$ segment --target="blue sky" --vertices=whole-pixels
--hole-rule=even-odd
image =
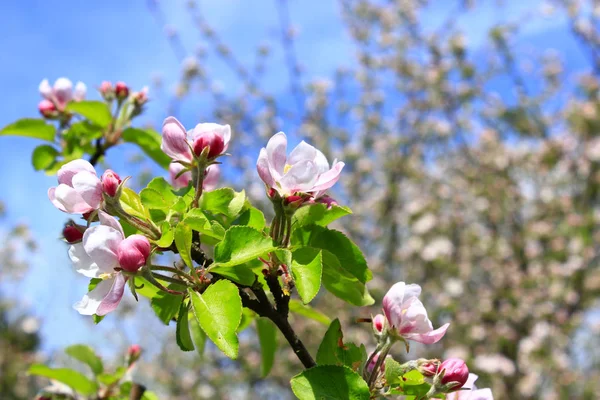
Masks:
[[[53,81],[62,75],[88,84],[88,97],[97,98],[94,88],[103,80],[126,81],[134,90],[150,84],[153,76],[160,73],[168,91],[179,76],[180,66],[169,45],[162,27],[157,25],[144,0],[63,1],[9,0],[0,3],[0,51],[4,56],[0,68],[0,85],[3,95],[0,127],[22,117],[37,117],[38,86],[43,77]],[[67,216],[54,208],[47,199],[47,189],[55,184],[55,178],[33,171],[29,161],[32,149],[38,144],[32,140],[9,137],[0,137],[0,180],[3,188],[0,197],[7,205],[8,219],[2,222],[5,227],[18,222],[27,222],[41,245],[39,252],[31,258],[31,268],[25,280],[14,286],[3,286],[4,293],[18,296],[25,308],[42,318],[43,348],[50,352],[77,342],[93,343],[103,339],[117,321],[109,316],[98,328],[71,309],[71,304],[82,297],[87,281],[72,272],[65,248],[58,240],[61,228]],[[340,65],[353,66],[354,52],[350,39],[342,24],[337,2],[332,0],[291,0],[290,16],[301,31],[296,44],[299,61],[305,66],[305,78],[327,77]],[[237,1],[202,1],[205,17],[243,63],[253,62],[256,45],[267,40],[278,49],[279,26],[273,0]],[[530,47],[538,50],[552,46],[567,54],[570,68],[576,69],[582,62],[582,54],[566,36],[564,20],[550,18],[527,26],[518,43],[525,50]],[[535,2],[513,2],[505,11],[487,6],[460,19],[460,24],[467,34],[469,46],[477,48],[484,43],[484,30],[492,24],[519,15]],[[199,38],[183,1],[161,1],[168,23],[179,31],[189,52],[196,48]],[[286,97],[288,82],[281,51],[277,50],[273,56],[266,76],[261,83],[274,92]],[[157,125],[166,117],[168,99],[151,92],[150,112],[139,120]],[[223,85],[225,91],[239,91],[239,83],[220,61],[211,58],[207,66]],[[206,113],[201,98],[197,103],[188,101],[178,117],[188,126],[195,124],[198,116]],[[124,160],[135,150],[126,145],[109,153],[107,161],[112,167],[125,166]],[[445,12],[443,5],[427,12],[428,28],[437,26]],[[125,331],[126,341],[142,340],[130,326]],[[118,172],[124,176],[133,173],[132,169]]]

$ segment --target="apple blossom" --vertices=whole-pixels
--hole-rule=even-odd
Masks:
[[[81,82],[77,82],[74,89],[72,82],[68,79],[63,77],[56,80],[53,87],[51,86],[46,78],[40,83],[39,88],[40,93],[45,99],[53,102],[59,110],[63,111],[67,103],[73,100],[76,101],[80,101],[84,99],[86,94],[87,88],[85,84]]]
[[[41,115],[46,118],[51,118],[56,117],[58,113],[56,112],[58,111],[55,105],[52,101],[45,99],[43,99],[38,105],[38,109]]]
[[[124,82],[120,81],[115,84],[115,94],[117,99],[121,100],[126,99],[129,95],[129,88]]]
[[[311,194],[315,199],[320,197],[331,187],[336,183],[344,166],[343,162],[334,161],[332,169],[330,165],[322,152],[303,141],[287,156],[287,138],[283,132],[279,132],[268,141],[266,148],[261,149],[257,164],[258,175],[268,187],[277,190],[281,196],[285,197],[293,195],[298,192]]]
[[[193,150],[195,155],[199,156],[205,148],[208,148],[207,158],[212,159],[222,154],[227,149],[231,135],[230,125],[221,125],[213,123],[203,123],[197,124],[195,128],[187,132],[181,123],[174,117],[167,117],[163,124],[161,149],[175,161],[179,161],[190,164],[194,159]]]
[[[72,244],[80,242],[82,240],[85,227],[79,227],[72,222],[67,223],[63,229],[63,237],[68,243]]]
[[[179,189],[187,186],[192,178],[192,173],[188,170],[182,173],[180,172],[186,169],[182,164],[174,162],[169,165],[169,174],[172,185],[174,188]],[[218,165],[214,164],[207,167],[203,183],[203,189],[206,191],[211,191],[216,188],[220,175],[220,169]]]
[[[51,201],[59,210],[72,214],[83,214],[96,209],[100,206],[102,199],[102,185],[100,180],[97,176],[95,169],[89,162],[79,158],[64,165],[58,170],[57,174],[59,185],[48,190],[48,196]]]
[[[101,179],[103,193],[104,193],[111,197],[115,196],[118,188],[122,181],[119,176],[113,171],[109,169],[104,172]]]
[[[78,272],[88,277],[103,279],[73,307],[79,312],[84,315],[96,314],[102,316],[116,309],[123,295],[127,278],[119,269],[134,273],[140,267],[145,264],[150,254],[150,244],[147,238],[141,235],[132,235],[126,239],[121,226],[115,218],[99,210],[100,224],[87,229],[83,237],[82,246],[74,245],[69,250],[69,254]]]
[[[444,335],[450,323],[448,323],[439,328],[434,330],[428,316],[424,306],[418,298],[421,292],[421,287],[416,284],[406,284],[403,282],[398,282],[392,286],[383,299],[383,309],[388,322],[389,328],[388,332],[395,336],[406,340],[410,340],[426,344],[430,344],[438,342]]]
[[[446,394],[446,400],[493,400],[493,394],[489,388],[481,389],[477,389],[474,383],[478,378],[476,374],[469,373],[468,378],[463,386],[463,390],[456,391],[451,393]],[[472,390],[464,390],[466,388],[470,388]]]

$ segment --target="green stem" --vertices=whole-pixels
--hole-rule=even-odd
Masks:
[[[195,282],[194,278],[190,275],[176,268],[172,267],[165,266],[151,265],[150,268],[152,270],[171,272],[180,276],[186,279],[191,283],[195,283]]]
[[[380,352],[376,363],[372,371],[368,381],[369,389],[371,391],[376,382],[380,372],[380,369],[386,358],[394,342],[387,338]],[[368,363],[365,367],[368,367]]]
[[[206,167],[205,163],[199,162],[197,167],[193,170],[193,178],[195,178],[195,194],[194,199],[192,204],[192,208],[198,208],[200,198],[202,194],[203,190],[203,183],[205,176],[206,171]]]

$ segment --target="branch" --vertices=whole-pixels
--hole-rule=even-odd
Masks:
[[[96,139],[95,147],[96,149],[93,155],[90,157],[89,162],[94,166],[96,165],[101,157],[105,155],[105,151],[101,138]]]

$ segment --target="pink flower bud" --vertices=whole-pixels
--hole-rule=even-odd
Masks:
[[[142,350],[141,346],[134,344],[129,347],[127,353],[127,360],[128,366],[131,366],[140,358]]]
[[[70,224],[66,224],[64,228],[62,233],[64,238],[67,242],[71,244],[80,242],[82,240],[83,236],[83,231],[77,227],[72,223],[68,223]]]
[[[212,159],[216,157],[221,154],[224,150],[224,140],[222,136],[218,134],[214,131],[207,131],[196,137],[193,143],[193,149],[195,153],[198,157],[207,146],[209,148],[208,155],[207,154],[208,159]]]
[[[426,377],[432,377],[436,375],[440,369],[440,365],[439,360],[437,363],[435,362],[428,361],[421,364],[420,364],[418,369],[420,373]]]
[[[381,314],[377,314],[373,319],[373,327],[376,332],[381,333],[382,333],[385,325],[385,317]]]
[[[448,384],[452,382],[458,382],[457,385],[452,387],[452,390],[456,390],[461,388],[467,381],[469,377],[469,372],[468,368],[466,364],[462,359],[455,358],[451,358],[442,362],[439,368],[440,373],[445,370],[444,376],[441,380],[442,384]]]
[[[118,187],[121,182],[120,178],[114,171],[110,170],[106,170],[102,176],[101,180],[102,182],[102,191],[108,195],[108,196],[113,197],[116,195]]]
[[[99,89],[100,93],[104,95],[105,94],[113,90],[112,83],[109,81],[103,81],[100,86]]]
[[[129,272],[136,272],[141,267],[146,264],[147,259],[150,256],[151,246],[149,241],[144,235],[135,234],[128,237],[121,242],[119,244],[117,248],[117,254],[119,265],[125,270]]]
[[[138,92],[133,93],[133,100],[135,105],[139,107],[143,106],[148,100],[148,87],[144,87],[143,89]]]
[[[291,195],[284,198],[284,203],[287,205],[292,204],[297,205],[301,205],[304,200],[305,199],[301,196],[295,195]]]
[[[116,97],[121,100],[127,98],[129,94],[129,89],[127,85],[123,82],[122,83],[121,81],[116,83],[115,88]]]
[[[38,109],[41,115],[46,118],[51,118],[57,115],[57,109],[55,105],[52,101],[45,99],[38,104]]]
[[[327,195],[323,195],[315,200],[316,204],[317,203],[325,204],[328,210],[334,206],[338,205],[338,202],[334,199],[331,197]]]

